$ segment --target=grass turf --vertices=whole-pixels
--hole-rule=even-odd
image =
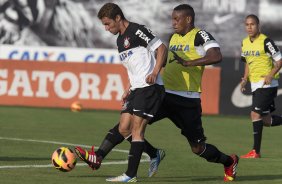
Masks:
[[[102,165],[101,169],[94,172],[86,166],[78,166],[72,171],[68,173],[64,173],[57,170],[52,167],[34,168],[21,168],[17,166],[32,165],[46,165],[51,164],[51,156],[54,150],[63,145],[57,144],[26,141],[28,139],[43,141],[55,141],[76,144],[95,145],[99,146],[107,132],[119,120],[119,112],[111,111],[84,111],[77,113],[73,113],[66,109],[33,108],[15,107],[0,107],[0,169],[1,183],[6,184],[11,184],[18,183],[25,184],[66,183],[70,184],[85,183],[105,183],[107,177],[119,175],[126,171],[127,165],[123,164],[119,165]],[[154,145],[166,151],[166,156],[160,166],[158,174],[152,178],[147,177],[148,162],[139,165],[138,178],[139,182],[146,183],[174,184],[189,183],[196,184],[200,183],[211,184],[223,183],[223,166],[219,164],[208,163],[203,159],[196,156],[191,152],[186,140],[175,126],[167,120],[163,120],[159,122],[147,127],[146,138]],[[262,154],[262,159],[241,159],[239,163],[238,172],[236,183],[255,184],[268,184],[282,183],[282,168],[281,127],[265,128],[263,133]],[[235,153],[239,155],[244,154],[250,150],[252,145],[252,129],[250,121],[248,117],[229,116],[204,116],[203,121],[207,142],[216,145],[219,149],[227,154]],[[113,151],[108,156],[105,162],[112,162],[127,159],[127,154]],[[118,149],[129,150],[129,144],[125,142],[117,146]],[[14,166],[17,168],[2,168],[5,166]],[[23,140],[12,140],[7,138],[18,138]]]

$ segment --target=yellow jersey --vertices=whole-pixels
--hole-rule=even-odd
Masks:
[[[252,83],[256,83],[264,80],[264,76],[268,75],[273,68],[274,67],[273,60],[277,61],[281,59],[281,54],[278,48],[272,40],[270,39],[265,35],[261,33],[260,34],[254,41],[251,41],[249,37],[246,37],[242,42],[242,53],[241,55],[244,61],[248,64],[249,70],[249,81]],[[277,73],[274,77],[274,79],[278,79],[279,77],[279,73]]]
[[[164,70],[162,75],[164,83],[166,90],[176,91],[191,92],[201,92],[201,82],[204,69],[204,66],[185,67],[175,62],[170,62],[173,58],[173,53],[169,51],[166,66]],[[211,34],[203,30],[197,29],[199,28],[194,28],[185,35],[173,34],[170,40],[169,45],[169,50],[175,52],[178,56],[187,61],[197,59],[203,57],[208,49],[212,47],[219,47],[218,43],[214,39]]]

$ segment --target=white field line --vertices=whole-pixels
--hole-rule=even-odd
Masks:
[[[78,144],[74,144],[70,143],[53,141],[42,140],[26,139],[16,138],[4,137],[0,137],[0,140],[18,141],[29,142],[43,143],[50,144],[62,145],[71,146],[79,146],[87,148],[91,148],[91,146],[87,145]],[[44,165],[12,165],[0,166],[0,169],[10,169],[27,168],[44,168],[53,167],[53,165],[51,164],[48,164]],[[128,162],[128,160],[122,160],[118,161],[115,161],[103,162],[102,165],[110,165],[127,164]],[[150,160],[149,156],[145,154],[142,155],[146,158],[140,160],[140,162],[149,162]],[[127,150],[115,149],[111,150],[114,151],[124,153],[128,153],[129,151]],[[81,163],[77,163],[76,166],[85,166],[88,164]]]

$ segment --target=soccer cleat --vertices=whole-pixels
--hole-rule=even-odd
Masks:
[[[254,149],[252,150],[246,154],[239,157],[242,158],[261,158],[261,155],[257,153],[256,152]]]
[[[233,160],[233,161],[232,165],[228,167],[224,167],[224,173],[225,171],[224,180],[226,182],[234,181],[236,177],[236,171],[239,160],[239,157],[236,155],[231,155],[231,156]]]
[[[157,152],[157,157],[151,159],[150,164],[148,175],[150,177],[154,176],[157,173],[158,167],[161,161],[165,157],[165,153],[164,150],[158,149]]]
[[[107,177],[106,181],[111,182],[137,182],[137,178],[136,177],[132,177],[132,178],[128,176],[124,173],[124,174],[121,175],[116,177],[108,178]]]
[[[87,150],[80,148],[82,147],[77,146],[76,148],[75,146],[75,151],[78,157],[83,161],[89,165],[89,167],[93,169],[94,170],[96,170],[100,168],[102,160],[102,158],[97,156],[94,150],[94,146],[92,146],[92,150],[91,151],[87,151]]]

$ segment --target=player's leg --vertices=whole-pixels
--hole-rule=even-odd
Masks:
[[[268,109],[271,111],[268,114],[263,116],[262,118],[265,126],[278,126],[282,125],[282,116],[276,115],[271,115],[271,113],[275,111],[275,104],[274,100],[277,95],[277,88],[269,88],[268,91],[267,96],[268,94],[267,101],[264,108]]]
[[[146,120],[141,117],[134,115],[133,114],[133,119],[132,134],[132,138],[130,150],[129,152],[128,165],[127,172],[126,170],[125,174],[130,177],[134,177],[137,175],[137,171],[140,161],[142,153],[144,149],[145,144],[144,143],[144,135],[147,122],[147,120]]]
[[[121,123],[118,123],[115,127],[110,130],[109,131],[99,148],[96,152],[96,155],[102,157],[103,160],[109,152],[117,145],[121,143],[124,139],[124,138],[131,143],[132,139],[131,132],[131,124],[132,126],[131,120],[131,116],[127,113],[124,112],[130,112],[127,110],[123,110],[121,115],[120,120]],[[145,139],[144,140],[144,152],[148,154],[149,155],[151,159],[149,173],[149,177],[150,177],[155,174],[157,170],[161,160],[164,158],[165,154],[163,150],[159,149],[156,148],[152,145]]]
[[[159,166],[161,162],[164,158],[165,156],[165,152],[163,149],[157,148],[156,148],[152,145],[145,139],[144,140],[144,141],[145,144],[143,153],[144,152],[149,155],[150,159],[149,167],[148,171],[148,175],[149,177],[153,177],[157,172],[159,168]],[[150,120],[148,124],[150,124],[150,125],[158,121],[167,117],[167,112],[165,102],[165,97],[161,106],[158,110],[157,114],[151,119]],[[132,136],[128,136],[130,137],[126,138],[130,143],[132,139]]]
[[[94,146],[93,146],[91,151],[88,151],[80,147],[79,146],[75,147],[75,151],[79,158],[85,162],[94,170],[98,169],[100,166],[102,161],[106,156],[117,144],[121,143],[124,139],[124,137],[128,136],[130,134],[131,124],[130,126],[131,121],[132,107],[132,103],[133,95],[131,94],[130,93],[127,99],[127,103],[124,103],[123,109],[121,112],[119,124],[110,129],[102,142],[96,153],[94,150]],[[122,129],[122,135],[120,132],[120,126]]]
[[[239,157],[237,155],[233,154],[231,155],[227,155],[219,150],[218,149],[217,147],[211,144],[208,144],[204,142],[199,143],[197,142],[192,142],[190,139],[189,143],[193,152],[194,153],[199,156],[205,159],[209,162],[216,163],[220,163],[224,165],[224,170],[225,174],[224,177],[224,181],[231,181],[235,180],[237,172],[237,166],[239,161]]]
[[[122,113],[120,117],[120,120],[118,124],[116,125],[111,129],[109,131],[105,137],[96,153],[97,155],[102,157],[103,160],[107,155],[109,153],[110,153],[113,148],[117,145],[121,143],[124,139],[124,137],[128,137],[131,133],[131,114],[127,113]]]
[[[282,124],[282,116],[275,115],[271,115],[271,118],[268,118],[272,120],[270,120],[271,124],[270,122],[271,126],[281,126]]]
[[[140,89],[135,90],[133,94],[134,95],[133,106],[134,112],[133,110],[132,123],[132,138],[128,161],[128,167],[126,172],[122,175],[115,177],[106,179],[108,180],[106,181],[119,182],[137,181],[136,177],[138,168],[143,150],[145,145],[144,140],[145,129],[148,122],[151,118],[153,118],[160,106],[164,96],[164,90],[163,86],[154,85]]]
[[[136,182],[137,180],[137,172],[138,168],[141,158],[144,147],[144,134],[147,122],[148,121],[143,118],[135,115],[133,115],[132,122],[132,138],[131,145],[128,157],[128,166],[127,171],[123,174],[119,176],[106,179],[106,181],[115,182]]]
[[[272,118],[270,113],[275,110],[274,98],[277,96],[277,88],[260,88],[253,92],[253,101],[252,108],[251,117],[253,128],[253,137],[254,141],[253,148],[251,151],[246,154],[241,156],[241,158],[260,158],[261,156],[260,152],[261,150],[261,142],[262,138],[263,126],[277,126],[280,122],[280,118],[273,116],[274,121],[272,121]]]
[[[172,111],[170,114],[169,118],[173,121],[175,125],[181,129],[181,133],[186,137],[191,147],[192,152],[201,157],[206,159],[207,161],[215,163],[220,163],[224,165],[225,173],[224,180],[229,181],[234,180],[236,175],[236,170],[238,162],[238,156],[234,155],[229,156],[218,150],[214,145],[205,143],[206,138],[204,135],[204,130],[202,126],[201,113],[202,115],[201,103],[200,99],[187,98],[176,96],[171,95],[170,97],[171,99]]]
[[[127,135],[124,129],[123,133],[126,135],[122,135],[119,131],[119,126],[126,127],[130,127],[131,114],[127,113],[122,113],[120,117],[120,123],[115,126],[111,129],[110,129],[96,152],[94,151],[94,147],[93,145],[92,150],[88,151],[78,146],[75,147],[75,151],[79,158],[85,162],[94,170],[95,170],[99,169],[102,161],[106,156],[115,146],[119,144],[124,140],[124,136],[128,136],[129,133],[130,135],[130,128],[128,128],[128,130]]]

